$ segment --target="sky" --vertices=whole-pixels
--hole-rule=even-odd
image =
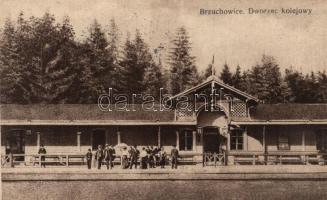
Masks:
[[[162,46],[161,57],[165,60],[170,47],[170,43],[178,27],[184,26],[188,31],[192,45],[192,53],[196,58],[196,64],[200,72],[205,69],[212,60],[213,54],[215,58],[215,65],[216,71],[220,71],[225,62],[234,70],[238,64],[245,70],[260,62],[263,54],[273,56],[277,61],[282,71],[290,66],[305,73],[312,71],[327,70],[327,1],[319,0],[291,0],[286,2],[280,0],[274,1],[253,0],[245,1],[206,0],[202,1],[188,0],[163,0],[159,1],[149,0],[55,0],[0,0],[0,22],[1,28],[7,18],[15,20],[21,10],[28,17],[32,15],[39,17],[47,11],[55,15],[59,23],[65,16],[69,16],[74,27],[78,39],[83,39],[87,33],[87,28],[95,19],[107,29],[110,19],[114,18],[121,32],[122,43],[128,32],[133,36],[137,28],[141,31],[145,40],[152,49]],[[312,9],[311,15],[258,14],[248,14],[248,8],[261,9],[286,9]],[[245,15],[200,15],[200,9],[244,9]]]

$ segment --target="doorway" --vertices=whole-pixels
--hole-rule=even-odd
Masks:
[[[205,153],[219,153],[220,140],[219,133],[219,129],[216,127],[205,127],[203,130],[203,149]]]
[[[6,154],[12,153],[13,154],[25,154],[25,130],[12,130],[10,131],[9,131],[7,136],[6,139]],[[23,161],[25,157],[23,156],[19,156],[15,158],[15,160],[22,161]]]
[[[92,150],[97,150],[98,146],[98,145],[102,145],[103,148],[104,146],[106,141],[106,137],[105,130],[99,129],[97,129],[92,131]]]

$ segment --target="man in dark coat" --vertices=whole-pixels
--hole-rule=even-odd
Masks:
[[[104,156],[103,153],[102,146],[100,145],[98,145],[98,149],[95,154],[95,158],[97,162],[97,168],[100,169],[101,169],[102,161]]]
[[[92,154],[91,149],[88,149],[88,152],[86,153],[86,157],[88,169],[91,169],[92,158]]]
[[[41,164],[41,168],[43,166],[45,169],[45,156],[44,155],[47,153],[45,148],[43,144],[41,144],[39,149],[38,154],[43,155],[43,156],[40,156]]]
[[[173,144],[173,147],[171,151],[172,166],[172,169],[175,169],[173,168],[177,169],[178,158],[179,154],[178,156],[178,151],[175,144],[174,146]]]
[[[165,168],[166,160],[166,152],[165,152],[163,147],[161,147],[159,153],[158,151],[159,163],[161,167],[161,168]]]
[[[130,153],[130,169],[132,169],[132,166],[135,165],[135,170],[137,167],[137,162],[139,155],[140,151],[139,153],[139,150],[137,150],[137,146],[135,144],[135,146],[131,148]]]
[[[110,147],[107,143],[106,145],[105,154],[105,158],[107,169],[110,169],[108,168],[112,169],[114,165],[113,166],[113,161],[115,158],[115,150],[111,145]]]

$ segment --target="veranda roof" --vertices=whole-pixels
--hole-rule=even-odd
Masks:
[[[54,124],[71,125],[196,125],[196,119],[192,119],[180,121],[176,120],[175,115],[175,110],[159,111],[160,105],[153,106],[158,111],[147,111],[142,109],[141,105],[133,105],[134,112],[129,104],[130,111],[101,111],[97,104],[49,104],[45,105],[33,104],[29,105],[7,104],[2,104],[0,107],[0,125],[50,125]],[[250,109],[249,117],[231,117],[231,123],[236,124],[309,124],[327,124],[327,104],[260,104]]]

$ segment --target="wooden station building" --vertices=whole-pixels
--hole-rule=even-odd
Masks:
[[[124,143],[128,145],[137,145],[139,149],[145,146],[163,146],[168,153],[172,145],[176,145],[182,157],[188,157],[195,161],[202,162],[204,153],[224,154],[226,162],[225,164],[246,163],[253,164],[281,162],[296,162],[314,163],[323,157],[318,155],[327,148],[327,104],[260,104],[256,98],[248,94],[223,83],[212,75],[204,82],[169,99],[173,108],[163,111],[146,111],[138,105],[133,105],[135,110],[130,112],[116,111],[101,111],[98,105],[65,104],[51,105],[21,105],[5,104],[1,105],[1,151],[3,155],[10,151],[14,154],[36,154],[41,143],[46,147],[48,154],[85,154],[90,147],[94,151],[99,144],[109,144],[114,146],[120,143]],[[209,94],[218,91],[219,101],[209,99],[190,104],[190,110],[177,108],[179,96],[188,96],[190,102],[195,102],[194,94]]]

